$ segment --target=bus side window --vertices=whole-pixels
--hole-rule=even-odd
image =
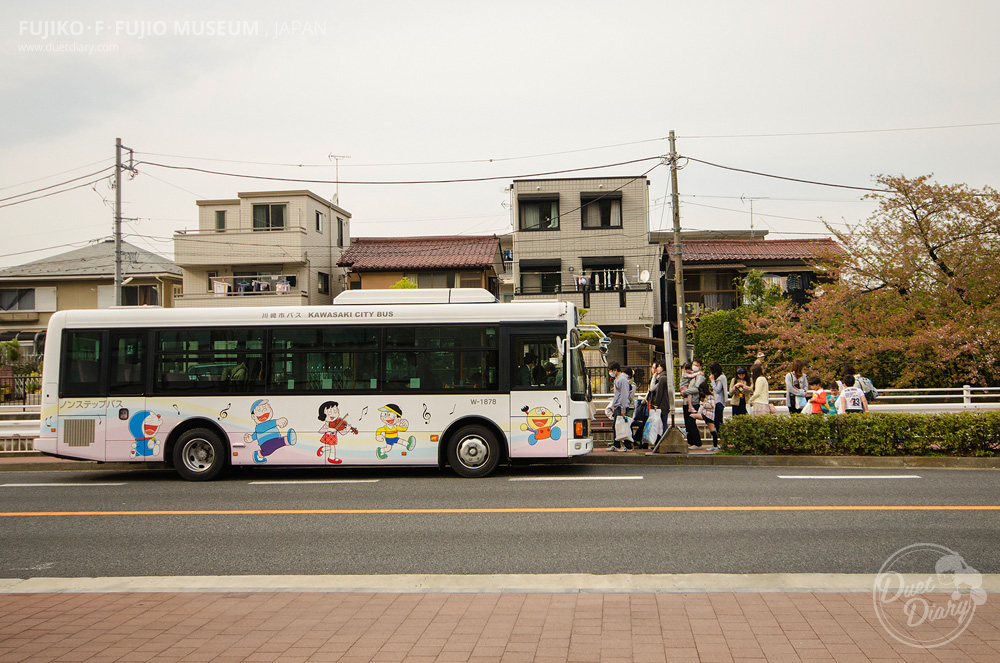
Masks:
[[[145,362],[146,334],[142,332],[127,331],[121,332],[113,331],[110,336],[110,355],[109,394],[128,395],[137,395],[145,392]]]
[[[75,331],[69,330],[64,333],[63,339],[62,362],[60,384],[60,397],[95,396],[103,393],[101,369],[103,331]]]

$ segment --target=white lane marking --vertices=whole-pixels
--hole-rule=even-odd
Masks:
[[[7,483],[5,484],[0,484],[0,487],[59,487],[70,486],[79,487],[102,486],[122,486],[126,483]]]
[[[819,479],[823,480],[832,479],[919,479],[923,477],[916,475],[778,475],[778,479]]]
[[[594,477],[527,477],[511,478],[508,480],[512,482],[523,481],[596,481],[605,480],[609,481],[624,480],[642,480],[644,476],[598,476]]]
[[[281,480],[259,481],[252,481],[248,483],[251,485],[276,485],[299,484],[347,484],[370,483],[376,483],[380,480],[374,479],[353,479],[332,479],[328,480]]]

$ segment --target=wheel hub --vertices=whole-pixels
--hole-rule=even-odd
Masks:
[[[467,437],[460,442],[457,449],[457,454],[459,459],[465,467],[474,468],[479,467],[487,461],[489,453],[488,447],[485,441],[477,437]]]

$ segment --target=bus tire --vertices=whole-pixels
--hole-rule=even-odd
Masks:
[[[225,446],[216,433],[206,428],[194,428],[183,433],[179,438],[173,448],[173,462],[175,468],[182,478],[191,481],[204,481],[213,479],[224,469],[227,458]]]
[[[472,478],[488,476],[498,465],[501,454],[500,446],[494,433],[483,427],[475,425],[470,425],[457,430],[450,437],[447,449],[448,460],[451,467],[459,476]]]

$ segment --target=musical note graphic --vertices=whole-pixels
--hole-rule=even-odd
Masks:
[[[228,408],[229,410],[231,406],[230,402],[224,409],[220,411],[220,416],[216,418],[220,421],[223,419],[228,417]]]
[[[454,413],[457,408],[457,404],[455,404],[451,412],[449,412],[449,416],[450,416]]]
[[[561,405],[560,401],[558,397],[553,397],[553,400],[558,404],[556,405]]]
[[[173,403],[173,407],[178,415],[182,414],[181,413],[177,405]]]
[[[365,406],[362,411],[362,415],[360,416],[364,417],[367,413],[368,409],[368,406]]]
[[[425,402],[423,405],[423,415],[422,415],[425,421],[425,422],[429,422],[431,418],[431,415],[428,410]]]

